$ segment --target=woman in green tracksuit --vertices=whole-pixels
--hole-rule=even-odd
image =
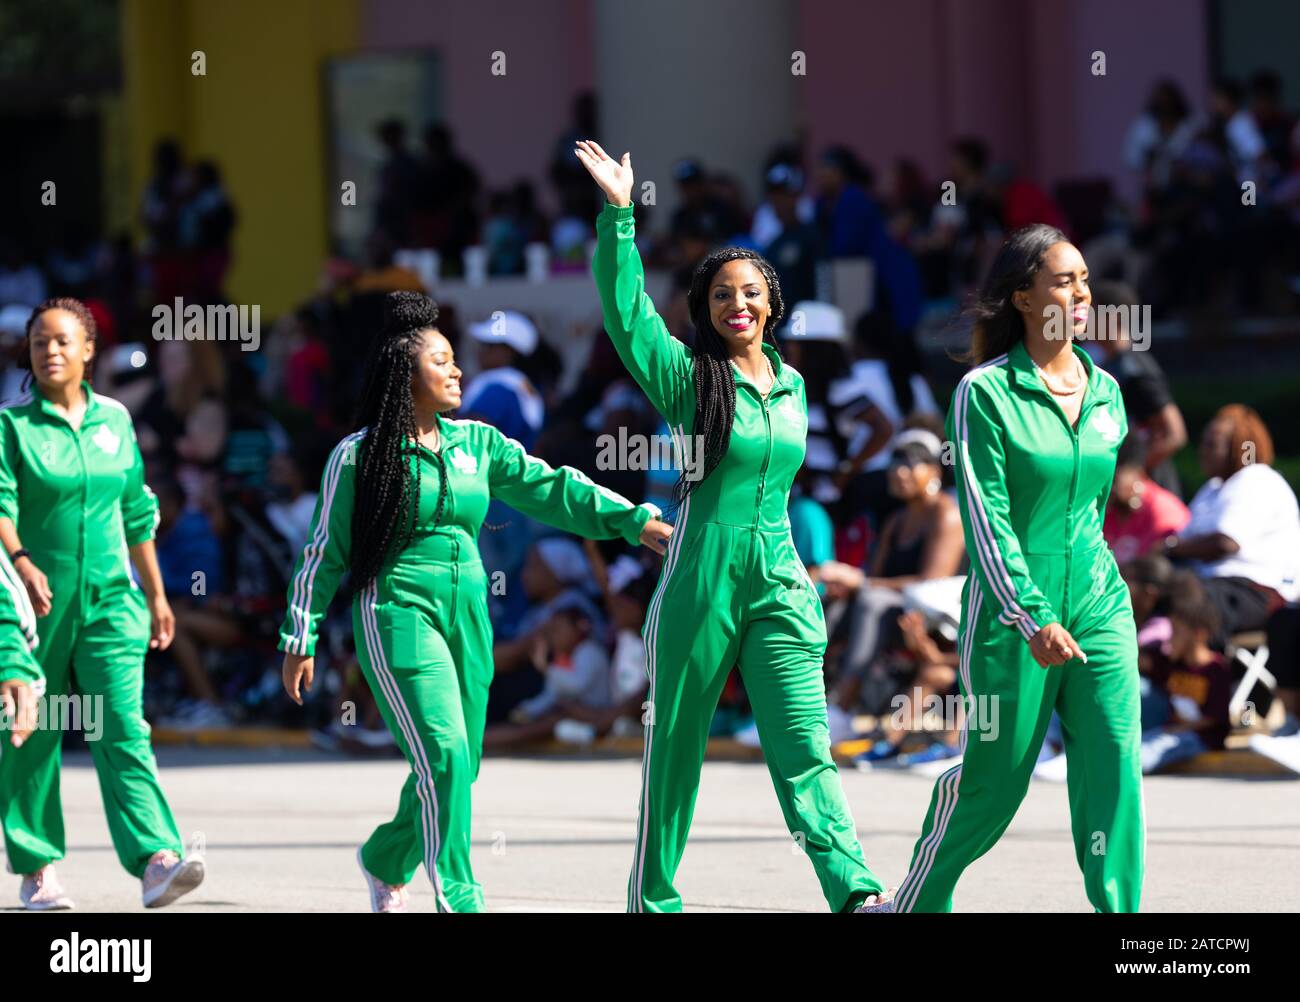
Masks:
[[[0,539],[35,608],[40,642],[35,652],[47,681],[47,698],[77,693],[99,710],[103,732],[88,743],[96,769],[112,838],[121,866],[141,880],[145,905],[158,908],[199,885],[205,869],[201,856],[182,857],[182,841],[160,785],[142,705],[145,652],[170,644],[175,622],[164,592],[153,541],[158,518],[156,501],[147,486],[130,416],[119,402],[93,392],[86,376],[95,352],[95,323],[88,309],[76,299],[53,299],[38,306],[28,323],[26,360],[36,384],[0,409]],[[45,727],[0,758],[0,805],[9,867],[25,877],[22,898],[26,907],[68,907],[65,898],[51,895],[53,862],[64,857],[65,841],[60,795],[60,730]],[[140,585],[131,578],[132,563],[140,577]]]
[[[499,498],[530,517],[583,536],[642,542],[662,553],[671,531],[649,506],[635,506],[568,467],[553,469],[487,423],[443,417],[460,404],[460,372],[447,339],[436,328],[437,309],[430,299],[417,293],[391,293],[385,303],[385,324],[368,367],[356,432],[340,441],[327,463],[309,537],[290,584],[288,610],[280,635],[286,691],[301,704],[300,683],[311,684],[318,625],[345,571],[350,571],[353,626],[358,660],[388,726],[411,766],[394,820],[379,826],[357,854],[377,913],[406,911],[406,886],[422,861],[433,883],[438,911],[483,912],[483,895],[470,866],[470,787],[479,770],[489,684],[493,674],[492,635],[487,606],[488,580],[475,543],[491,498]]]
[[[907,877],[893,900],[897,911],[949,911],[956,882],[966,866],[993,847],[1022,801],[1054,709],[1061,717],[1068,765],[1068,790],[1075,850],[1089,900],[1097,911],[1135,911],[1139,908],[1144,850],[1136,631],[1128,592],[1101,532],[1119,445],[1128,429],[1118,384],[1072,341],[1090,332],[1087,269],[1077,249],[1057,229],[1037,224],[1014,233],[1000,251],[973,314],[972,368],[954,392],[946,430],[955,452],[957,489],[971,569],[965,584],[959,640],[959,677],[967,708],[962,762],[939,777]]]
[[[766,760],[788,829],[808,855],[833,912],[877,907],[886,901],[882,885],[866,865],[830,750],[822,661],[827,642],[821,603],[792,542],[787,506],[794,475],[803,461],[808,428],[804,381],[763,338],[779,324],[784,309],[774,271],[759,255],[733,247],[713,253],[696,269],[687,298],[697,334],[694,351],[670,335],[647,295],[634,236],[630,156],[616,163],[595,142],[579,142],[576,153],[609,200],[598,219],[594,270],[607,330],[620,356],[678,440],[685,469],[675,489],[676,529],[644,627],[650,686],[637,840],[627,902],[631,911],[679,911],[682,901],[672,882],[685,848],[710,726],[726,677],[737,663],[753,710]]]

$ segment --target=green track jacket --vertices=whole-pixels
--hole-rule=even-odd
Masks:
[[[569,467],[556,468],[526,453],[521,444],[481,421],[441,419],[441,446],[450,481],[439,525],[432,525],[441,483],[438,464],[432,453],[421,445],[411,463],[420,463],[420,493],[415,534],[417,538],[406,550],[390,556],[381,575],[397,565],[427,561],[427,547],[418,546],[418,538],[438,534],[461,552],[477,555],[476,541],[491,499],[498,498],[522,513],[554,527],[591,538],[623,538],[635,546],[646,523],[660,513],[652,504],[633,506],[627,499],[591,481],[583,472]],[[350,561],[350,536],[358,452],[365,434],[364,429],[343,439],[331,454],[325,470],[308,541],[298,561],[290,587],[288,612],[280,632],[279,650],[302,655],[314,655],[320,622]]]
[[[743,374],[736,373],[736,406],[731,443],[716,469],[691,493],[691,524],[718,523],[767,531],[789,530],[788,495],[806,450],[807,408],[803,376],[783,362],[774,348],[764,345],[777,379],[766,400]],[[671,336],[644,290],[644,273],[634,239],[633,206],[617,207],[607,202],[597,219],[598,240],[593,269],[603,306],[605,328],[627,368],[668,423],[688,461],[691,457],[695,399],[691,348]]]
[[[14,521],[23,544],[56,589],[71,586],[60,579],[65,573],[93,577],[102,585],[120,577],[132,580],[127,547],[152,539],[158,523],[158,502],[144,480],[144,468],[130,415],[119,401],[94,393],[88,382],[82,384],[88,405],[79,430],[75,430],[34,385],[0,408],[0,514]],[[14,615],[21,624],[26,613],[19,609]]]
[[[1118,383],[1077,346],[1073,346],[1088,372],[1088,386],[1076,428],[1072,427],[1042,382],[1023,343],[1018,341],[1008,352],[969,371],[955,390],[947,421],[947,436],[955,446],[957,493],[972,568],[985,598],[999,610],[998,619],[1029,639],[1044,626],[1067,618],[1068,610],[1054,608],[1040,587],[1042,575],[1060,573],[1056,568],[1101,542],[1104,513],[1114,473],[1118,447],[1129,429]],[[1065,605],[1071,603],[1069,572],[1062,581]]]

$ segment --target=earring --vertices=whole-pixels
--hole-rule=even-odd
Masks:
[[[932,496],[940,491],[941,487],[938,478],[932,478],[927,484],[925,488],[926,494]]]

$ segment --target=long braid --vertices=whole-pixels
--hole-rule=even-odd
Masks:
[[[760,254],[744,248],[728,247],[711,253],[695,269],[688,292],[688,308],[695,330],[695,341],[692,369],[695,397],[693,435],[703,437],[704,458],[699,477],[688,478],[685,468],[674,485],[666,518],[671,518],[694,489],[715,470],[729,447],[736,406],[736,388],[735,375],[724,341],[714,327],[709,313],[708,290],[713,278],[723,265],[734,260],[749,260],[762,274],[768,286],[770,314],[762,334],[763,340],[775,347],[776,343],[771,333],[783,319],[785,307],[775,270]]]
[[[423,331],[433,328],[438,311],[427,297],[413,293],[393,293],[385,300],[385,326],[368,362],[357,423],[358,430],[363,430],[352,520],[351,583],[355,593],[375,579],[387,560],[408,545],[418,524],[419,500],[422,480],[420,463],[411,461],[418,451],[418,430],[415,417],[412,383]],[[434,524],[442,515],[447,489],[446,470],[440,453],[436,454],[442,478]]]

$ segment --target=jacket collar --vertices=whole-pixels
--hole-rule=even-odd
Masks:
[[[1008,363],[1018,381],[1024,387],[1037,390],[1050,397],[1050,393],[1039,377],[1034,363],[1022,339],[1016,341],[1008,351]],[[1073,341],[1071,347],[1084,366],[1088,380],[1088,392],[1085,404],[1089,401],[1112,401],[1113,397],[1111,380],[1100,367],[1095,365],[1090,355]]]
[[[761,345],[761,349],[771,363],[775,377],[773,387],[768,396],[771,398],[778,388],[785,389],[791,388],[793,384],[792,370],[784,363],[777,349],[765,340]],[[736,381],[738,385],[745,384],[757,389],[749,379],[740,373]],[[734,371],[739,372],[738,368]]]
[[[98,421],[100,406],[88,380],[82,380],[81,385],[87,404],[86,412],[83,417],[81,427],[85,427],[94,421]],[[43,393],[38,383],[34,381],[31,386],[34,399],[40,412],[61,421],[67,422],[66,418]]]

